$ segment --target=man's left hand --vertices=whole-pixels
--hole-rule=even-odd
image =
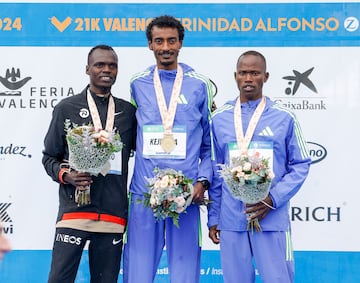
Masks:
[[[272,210],[273,204],[272,199],[268,196],[262,201],[264,202],[259,202],[255,204],[248,204],[246,205],[247,209],[245,211],[246,214],[250,214],[249,216],[249,220],[255,219],[257,218],[260,220],[264,219],[266,217],[270,210]],[[262,203],[265,202],[266,204]]]

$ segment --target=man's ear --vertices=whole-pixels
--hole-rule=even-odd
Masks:
[[[148,46],[150,50],[153,50],[153,45],[152,41],[148,41]]]
[[[86,73],[88,76],[89,72],[89,67],[90,66],[86,65]]]
[[[264,83],[267,82],[267,81],[269,77],[269,73],[267,72],[266,71],[264,78]]]

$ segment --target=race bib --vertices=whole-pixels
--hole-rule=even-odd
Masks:
[[[186,126],[174,126],[171,133],[173,136],[175,143],[174,149],[170,152],[165,152],[161,145],[161,141],[164,136],[164,127],[161,125],[145,125],[143,128],[143,156],[146,158],[151,158],[174,159],[186,159],[186,142],[187,138],[186,133]]]
[[[122,151],[118,152],[116,152],[112,154],[109,161],[110,165],[110,169],[108,173],[108,174],[121,175],[122,173]]]

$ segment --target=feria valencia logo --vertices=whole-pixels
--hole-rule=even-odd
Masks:
[[[318,163],[326,158],[327,154],[327,151],[325,147],[317,143],[311,142],[307,142],[307,144],[309,151],[310,156],[312,160],[312,164]]]

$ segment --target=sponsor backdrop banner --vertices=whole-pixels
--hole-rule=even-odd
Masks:
[[[290,212],[293,229],[297,283],[320,282],[340,283],[360,282],[360,247],[357,222],[359,192],[355,181],[357,164],[360,157],[354,141],[359,137],[357,123],[360,119],[360,59],[360,3],[269,3],[265,4],[203,3],[182,4],[158,3],[0,3],[0,154],[0,216],[3,222],[3,232],[11,241],[13,249],[0,264],[0,282],[27,282],[36,283],[47,282],[58,202],[57,186],[46,174],[41,163],[44,136],[49,124],[53,107],[62,99],[80,92],[89,81],[85,71],[87,54],[91,47],[100,43],[113,45],[119,56],[119,73],[113,94],[129,100],[129,76],[155,63],[152,52],[148,50],[145,34],[145,26],[152,17],[165,13],[179,17],[186,29],[184,46],[180,54],[180,61],[188,63],[198,71],[209,77],[216,83],[218,90],[215,102],[219,106],[238,95],[233,74],[238,56],[247,49],[256,49],[266,56],[271,79],[265,84],[265,94],[294,111],[302,125],[313,161],[309,177],[302,188],[292,201]],[[202,212],[203,254],[201,264],[201,283],[222,283],[222,273],[219,256],[219,247],[212,244],[207,235],[206,210]],[[88,261],[85,251],[76,282],[89,282]],[[157,283],[169,281],[165,254],[158,269]]]

